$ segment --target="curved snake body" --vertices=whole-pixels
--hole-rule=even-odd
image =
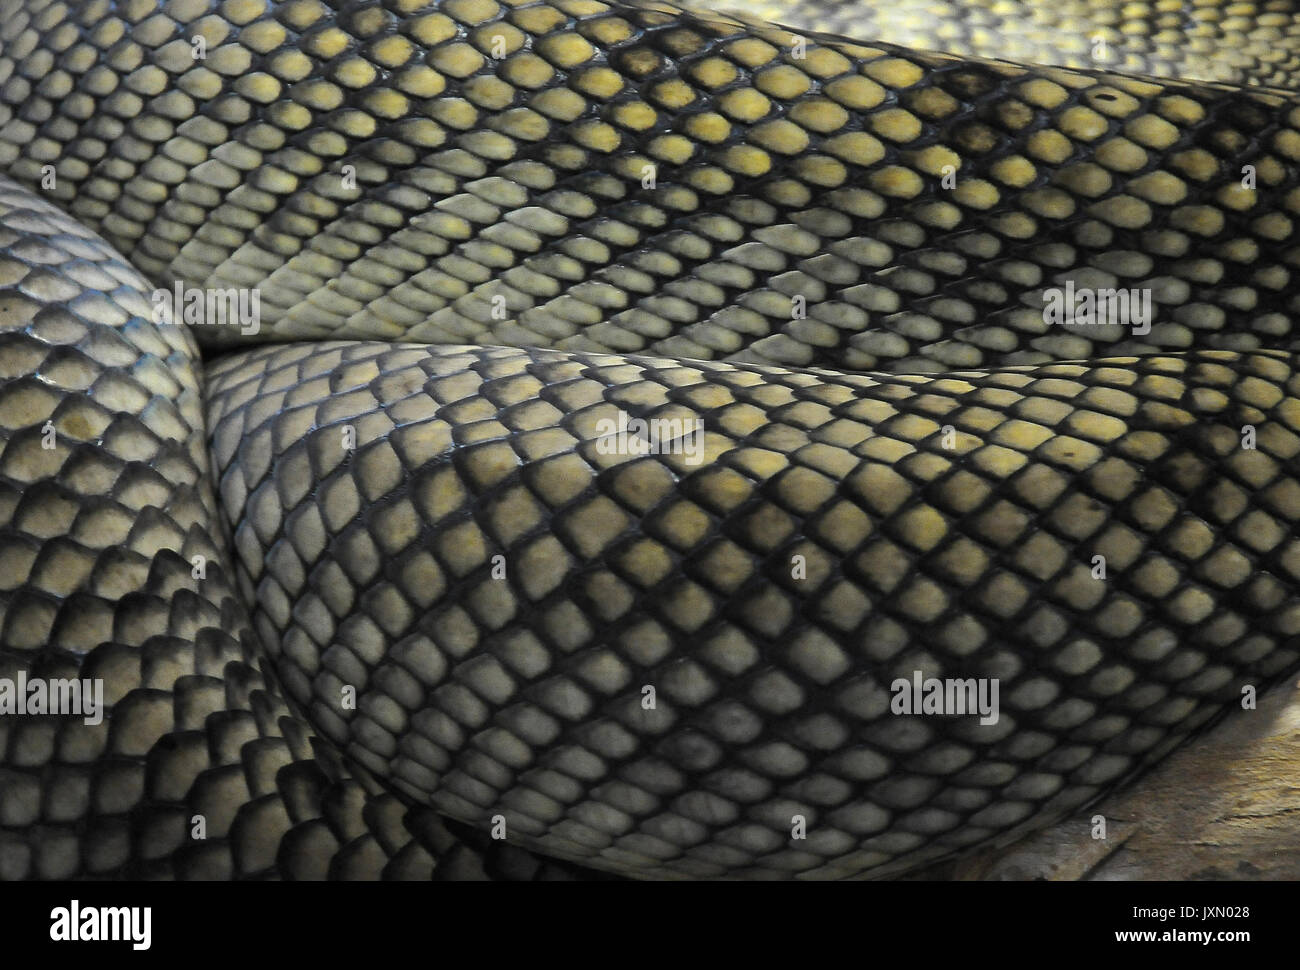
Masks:
[[[7,0],[0,11],[0,242],[0,677],[103,679],[108,717],[0,716],[0,877],[559,877],[579,865],[648,877],[883,877],[1048,823],[1152,764],[1242,695],[1295,669],[1300,618],[1300,380],[1294,368],[1300,99],[1289,93],[1293,5],[1118,21],[1110,6],[1020,4],[1009,53],[1078,65],[1078,43],[1043,40],[1089,11],[1125,69],[1204,79],[1166,80],[937,54],[654,5],[568,0],[409,2]],[[258,290],[261,330],[156,323],[153,288],[177,284],[203,290]],[[890,685],[922,675],[998,682],[999,718],[896,715]],[[1048,290],[1065,286],[1149,292],[1152,326],[1047,322]],[[701,454],[603,447],[618,416],[702,423]],[[904,4],[898,41],[989,55],[988,12],[975,7],[922,40]],[[796,7],[815,28],[835,7]]]

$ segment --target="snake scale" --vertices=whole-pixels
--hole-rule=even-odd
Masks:
[[[100,679],[107,716],[13,713],[0,717],[0,878],[244,878],[891,877],[1046,824],[1099,798],[1300,662],[1300,376],[1296,368],[1300,251],[1300,8],[1291,0],[794,2],[730,13],[609,0],[0,0],[0,456],[0,677]],[[999,717],[895,714],[889,685],[914,674],[997,682]],[[157,317],[155,287],[258,293],[260,327],[189,326]],[[1047,290],[1063,286],[1148,292],[1151,326],[1048,321]],[[619,417],[701,422],[700,451],[602,447]]]

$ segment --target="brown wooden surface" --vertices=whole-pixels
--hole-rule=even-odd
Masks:
[[[1300,687],[1293,681],[1259,697],[1257,709],[1236,711],[1207,733],[1193,739],[1133,785],[1065,821],[1003,849],[980,852],[926,874],[929,878],[986,879],[1300,879]],[[1106,840],[1093,840],[1091,818],[1099,813],[1107,818]]]

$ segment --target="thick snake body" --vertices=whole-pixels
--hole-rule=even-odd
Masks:
[[[645,877],[885,877],[1043,825],[1098,798],[1300,663],[1300,377],[1296,370],[1300,96],[1290,94],[1300,13],[1291,2],[1136,11],[1107,4],[971,6],[940,20],[905,2],[896,18],[818,3],[790,8],[803,23],[855,33],[852,40],[650,2],[7,1],[0,6],[0,404],[0,678],[101,678],[109,713],[98,726],[71,715],[0,715],[0,877],[356,878],[572,876],[574,867]],[[1000,716],[896,714],[891,686],[916,674],[998,683]],[[1065,286],[1149,292],[1151,327],[1047,321],[1048,290]],[[257,290],[260,329],[158,321],[154,290]],[[604,447],[619,417],[701,422],[700,453]],[[1080,24],[1108,42],[1115,67],[1168,80],[1085,70]],[[992,62],[1000,36],[1008,54],[1065,68]]]

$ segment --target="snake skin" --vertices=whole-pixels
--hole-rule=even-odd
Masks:
[[[1300,99],[1291,94],[1293,4],[1205,4],[1176,24],[1163,5],[1001,3],[937,21],[946,6],[899,4],[898,39],[939,52],[840,38],[661,4],[553,1],[0,0],[0,167],[0,334],[0,676],[104,677],[111,713],[97,729],[73,717],[0,717],[0,877],[561,878],[598,871],[648,877],[888,876],[1053,821],[1151,764],[1242,696],[1296,668],[1300,616],[1300,385],[1294,373]],[[926,676],[998,678],[1004,702],[999,722],[891,716],[886,685],[921,668]],[[154,324],[149,291],[172,285],[259,291],[260,332]],[[597,422],[618,414],[703,420],[706,460],[603,453]],[[1045,289],[1065,285],[1150,290],[1152,328],[1044,322]],[[1081,65],[1082,23],[1118,30],[1115,66],[1204,82],[973,60],[967,50]],[[789,10],[814,28],[857,16],[819,2]]]
[[[196,347],[187,328],[152,324],[146,281],[88,229],[0,176],[0,516],[0,677],[103,678],[111,716],[91,727],[78,715],[5,715],[0,724],[0,877],[285,878],[429,878],[439,852],[439,876],[476,877],[493,870],[523,877],[563,877],[568,870],[518,858],[502,846],[475,853],[428,812],[408,808],[369,779],[354,779],[283,702],[259,670],[246,609],[233,590],[226,543],[217,520],[209,475]],[[56,428],[53,449],[40,446],[46,421]],[[205,819],[205,839],[191,839],[193,819]],[[204,558],[203,579],[193,576],[196,555]]]
[[[1075,68],[1098,68],[1142,75],[1293,88],[1300,64],[1294,40],[1300,35],[1300,14],[1292,0],[1240,3],[1211,0],[1117,3],[1112,0],[999,0],[995,3],[968,3],[957,0],[895,0],[886,4],[855,3],[844,0],[755,0],[744,7],[756,19],[949,53]],[[710,6],[692,1],[685,6]]]
[[[500,812],[510,831],[546,854],[652,877],[888,874],[984,840],[1035,815],[1070,810],[1170,748],[1255,680],[1295,664],[1300,546],[1286,523],[1300,511],[1300,486],[1285,470],[1300,451],[1300,382],[1286,353],[1201,352],[920,379],[507,349],[448,348],[356,342],[270,348],[225,360],[211,370],[210,422],[223,506],[232,522],[244,597],[288,692],[326,739],[414,801],[486,826]],[[1001,720],[896,717],[885,685],[914,671],[1001,679]],[[685,455],[602,454],[598,428],[620,408],[699,418],[707,430],[707,461],[693,468]],[[1248,422],[1261,428],[1260,447],[1243,451],[1237,430]],[[1094,554],[1115,570],[1108,583],[1089,577]],[[339,710],[342,689],[357,688],[355,716]],[[808,820],[807,839],[790,841],[793,816]],[[642,707],[643,684],[657,685],[656,709]],[[958,431],[951,450],[940,445],[945,422]],[[343,447],[342,428],[355,429],[355,453]]]

